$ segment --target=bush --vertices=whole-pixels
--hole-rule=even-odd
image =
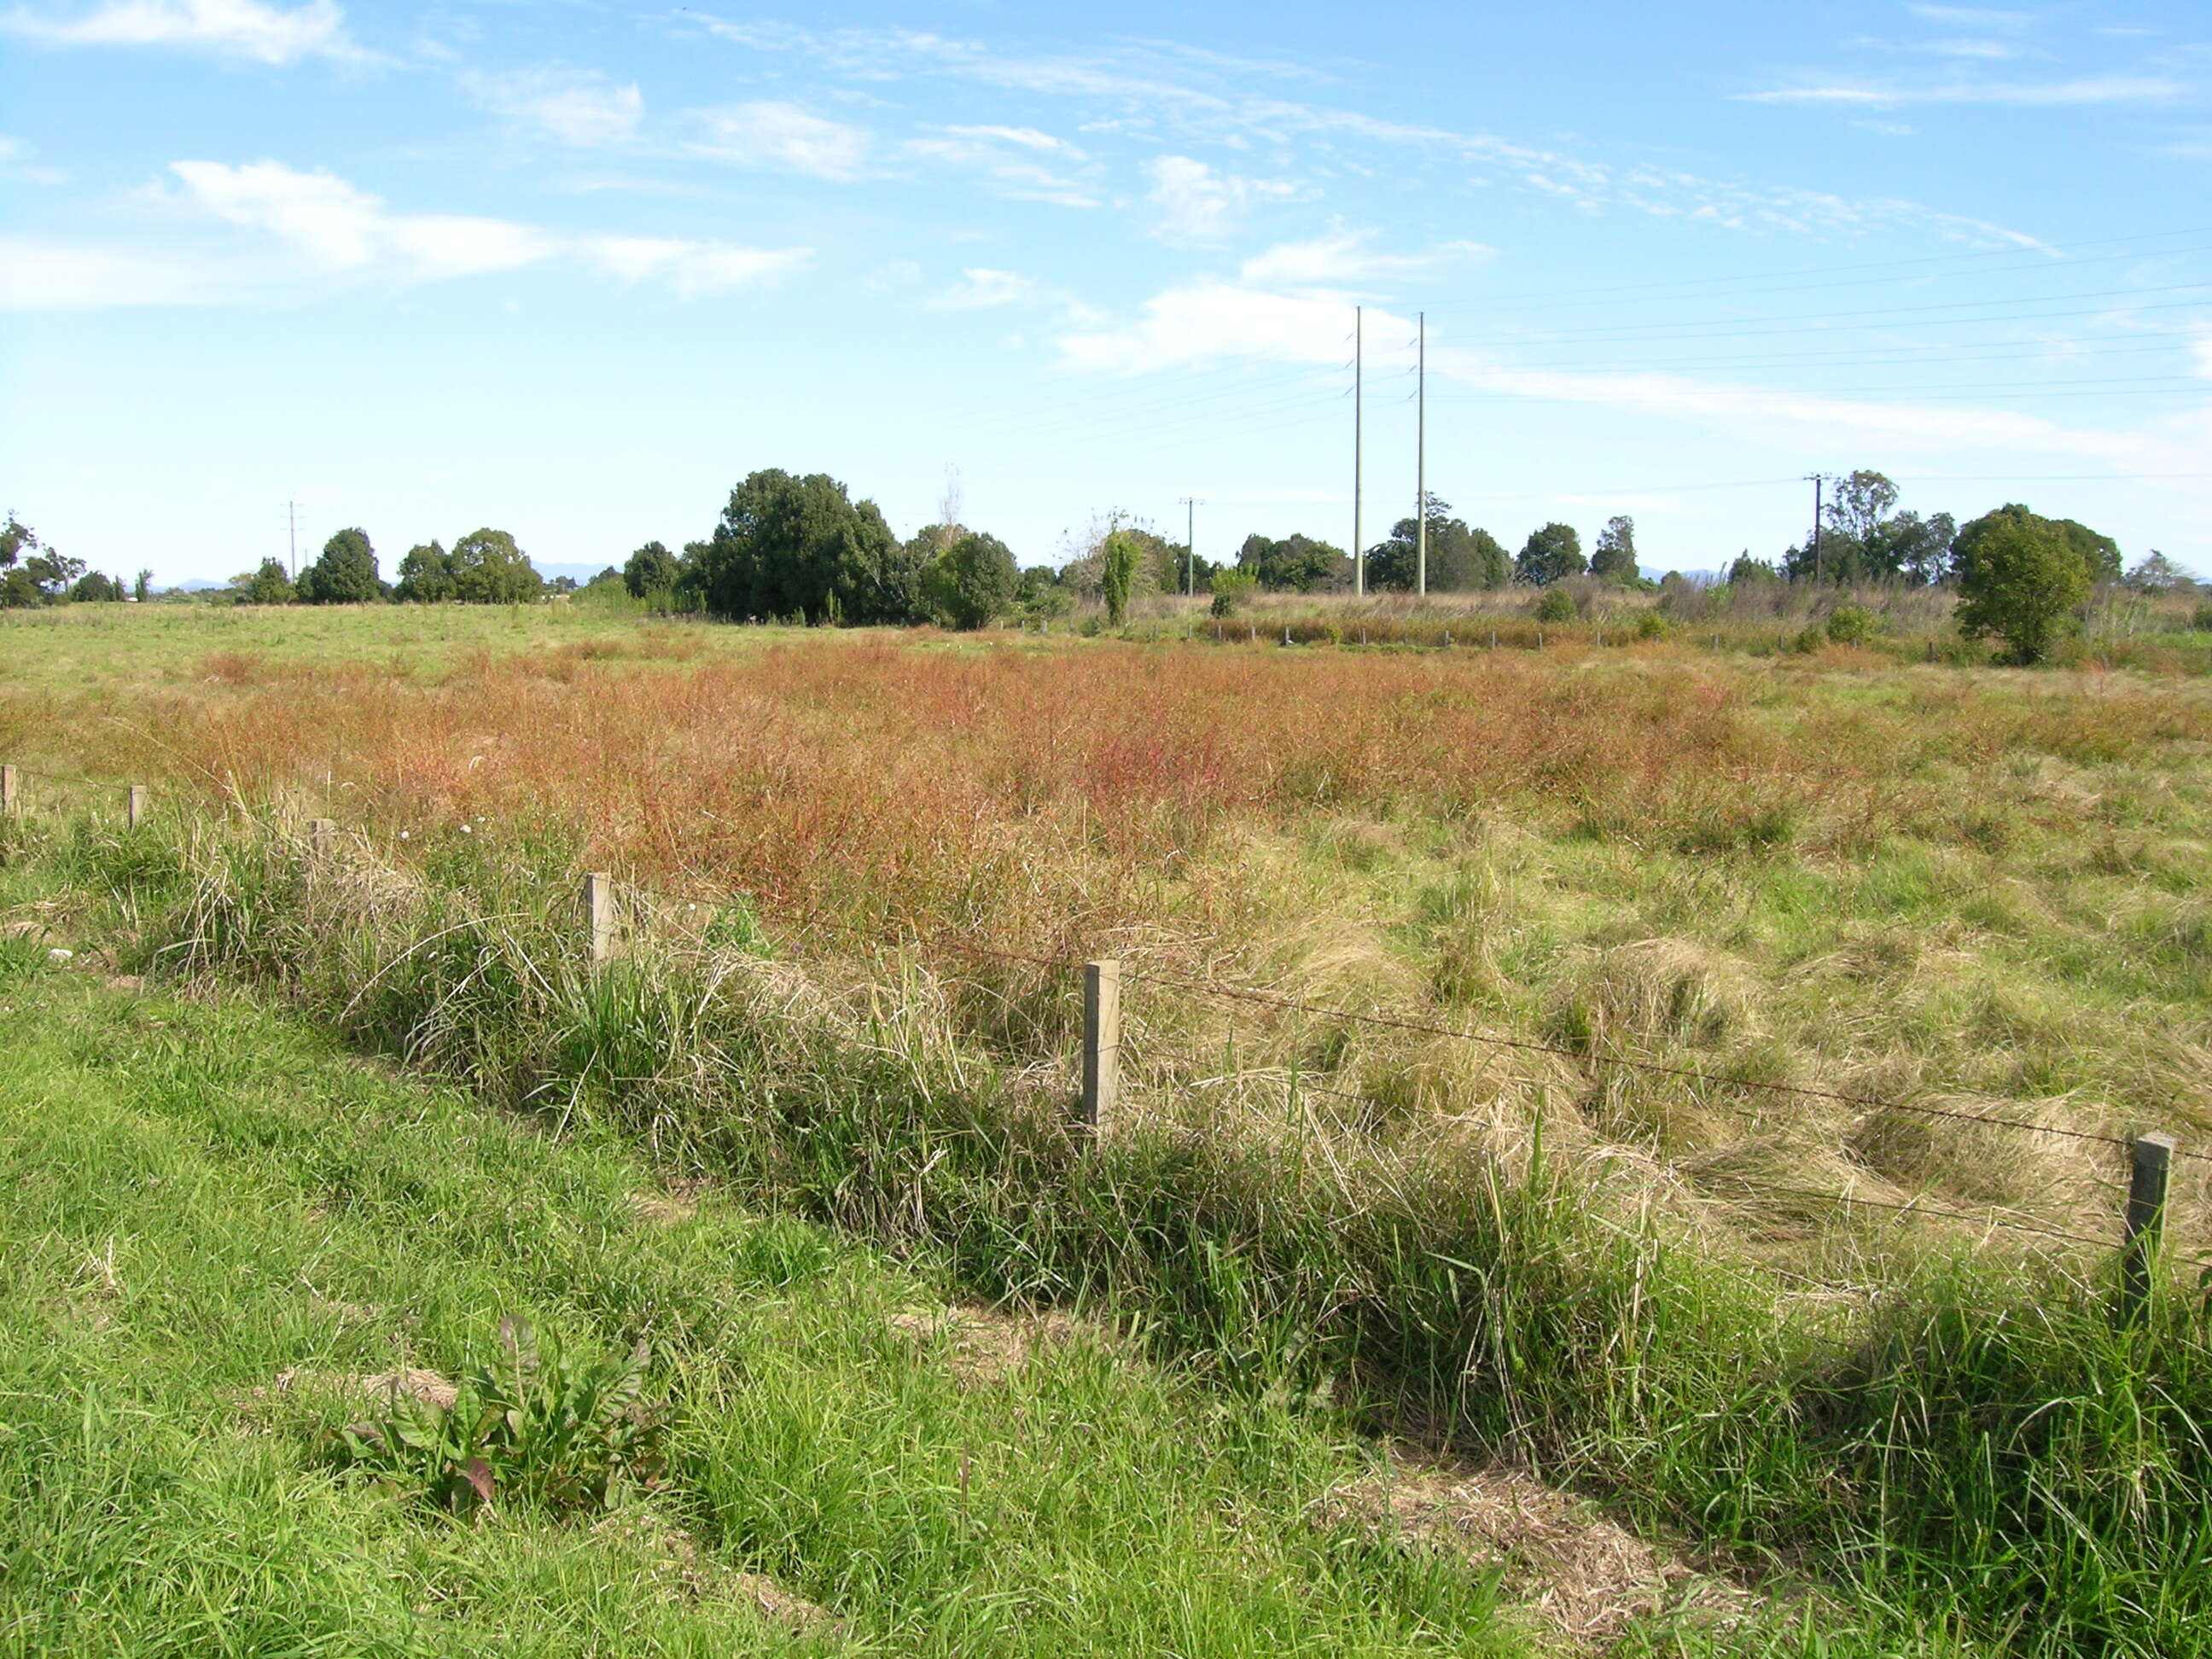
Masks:
[[[1217,617],[1233,617],[1251,597],[1258,585],[1255,575],[1246,569],[1221,570],[1212,577],[1211,614]]]
[[[1536,621],[1547,623],[1571,622],[1576,618],[1577,612],[1573,597],[1563,590],[1555,587],[1547,590],[1535,607],[1534,614]]]
[[[1656,609],[1642,611],[1634,629],[1635,637],[1644,641],[1654,641],[1664,638],[1670,630],[1666,620]]]
[[[1974,522],[1971,544],[1961,532],[1958,621],[1961,635],[1970,639],[1993,635],[2006,641],[2014,661],[2025,665],[2041,659],[2069,625],[2069,614],[2087,594],[2091,583],[2091,562],[2070,541],[2061,524],[2009,507]]]
[[[1855,646],[1865,644],[1877,632],[1877,622],[1872,612],[1853,603],[1837,606],[1827,617],[1825,629],[1826,638],[1832,643]]]
[[[2198,603],[2193,612],[2191,625],[2194,630],[2212,632],[2212,601]]]

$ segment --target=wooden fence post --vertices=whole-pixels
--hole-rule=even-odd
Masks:
[[[328,857],[335,842],[336,827],[334,822],[326,818],[316,818],[310,821],[308,827],[310,853],[315,859],[319,860]]]
[[[139,827],[146,812],[148,802],[148,793],[145,787],[133,784],[128,787],[126,799],[126,826],[134,830]]]
[[[0,814],[13,813],[20,809],[17,769],[13,764],[0,764]]]
[[[2131,1322],[2139,1316],[2148,1298],[2154,1261],[2162,1236],[2170,1168],[2175,1141],[2170,1134],[2154,1133],[2136,1136],[2131,1146],[2131,1179],[2125,1214],[2125,1237],[2123,1248],[2120,1314],[2124,1322]]]
[[[1088,962],[1085,968],[1084,1015],[1083,1092],[1078,1116],[1081,1126],[1095,1136],[1106,1133],[1118,1107],[1119,1052],[1121,1039],[1120,963],[1115,959]]]
[[[608,872],[594,872],[585,875],[582,890],[582,903],[588,932],[588,960],[593,966],[603,963],[613,955],[616,939],[616,923],[612,877]]]

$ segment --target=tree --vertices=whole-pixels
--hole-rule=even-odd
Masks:
[[[2139,592],[2155,594],[2192,591],[2196,586],[2195,580],[2158,550],[2154,549],[2127,572],[2124,579],[2126,586]]]
[[[802,616],[807,622],[906,623],[920,619],[919,574],[872,501],[853,502],[843,484],[823,473],[797,477],[777,468],[754,471],[735,488],[710,541],[699,544],[693,566],[707,610],[727,617]]]
[[[245,605],[289,605],[295,599],[295,588],[283,563],[273,558],[266,558],[255,572],[244,574],[231,579],[237,602]]]
[[[1260,587],[1271,591],[1308,593],[1349,582],[1350,559],[1340,548],[1297,532],[1279,541],[1257,533],[1248,536],[1239,550],[1237,568],[1249,574]]]
[[[1485,529],[1473,528],[1449,514],[1449,504],[1431,493],[1425,503],[1427,522],[1427,587],[1430,592],[1466,592],[1504,586],[1511,579],[1511,560],[1501,544]],[[1377,591],[1413,591],[1419,580],[1420,560],[1418,520],[1409,515],[1394,524],[1389,538],[1367,551],[1367,586]]]
[[[2088,584],[2119,580],[2122,562],[2115,541],[2074,520],[2051,520],[2037,514],[2022,504],[2008,503],[1971,522],[1958,531],[1951,546],[1951,568],[1963,587],[1968,571],[1977,559],[1981,542],[2005,523],[2023,522],[2049,528],[2059,536],[2081,566]]]
[[[122,600],[124,591],[120,582],[101,573],[91,572],[78,580],[70,592],[70,600],[76,602],[115,602]]]
[[[133,586],[133,596],[138,602],[144,603],[150,600],[153,574],[151,570],[142,568],[137,574]]]
[[[451,556],[436,540],[412,546],[398,562],[394,597],[399,600],[418,603],[437,603],[458,599],[458,590]]]
[[[1869,544],[1873,563],[1882,575],[1925,585],[1940,580],[1947,568],[1957,529],[1953,515],[1942,512],[1924,520],[1917,511],[1906,511],[1878,525]]]
[[[1569,576],[1583,574],[1588,567],[1574,528],[1562,523],[1552,522],[1532,532],[1515,563],[1515,579],[1526,585],[1546,586]]]
[[[456,598],[466,603],[507,604],[537,600],[543,595],[544,580],[507,532],[482,527],[457,540],[450,556]]]
[[[932,610],[954,629],[970,629],[984,627],[1012,608],[1020,579],[1014,556],[1003,542],[986,532],[963,531],[926,568],[922,588]]]
[[[1609,582],[1626,584],[1637,581],[1639,573],[1634,544],[1633,519],[1625,514],[1611,518],[1600,533],[1589,561],[1589,574]]]
[[[325,543],[317,561],[301,574],[297,585],[297,596],[301,602],[313,605],[376,603],[386,597],[372,545],[365,531],[355,526],[337,532]]]
[[[1753,557],[1747,548],[1730,564],[1725,580],[1729,586],[1753,586],[1778,582],[1782,577],[1774,565]]]
[[[1824,514],[1826,526],[1837,534],[1862,545],[1871,543],[1895,506],[1900,494],[1894,482],[1878,471],[1858,469],[1842,480],[1836,480]]]
[[[16,566],[25,548],[35,551],[44,545],[32,528],[19,520],[12,509],[7,513],[4,527],[0,527],[0,569],[9,568]]]
[[[1100,592],[1108,608],[1109,624],[1119,628],[1124,621],[1146,549],[1133,532],[1116,525],[1107,536],[1101,550]]]
[[[1973,522],[1960,532],[1960,604],[1957,615],[1961,632],[1969,639],[1993,635],[2006,641],[2016,662],[2031,663],[2042,658],[2067,624],[2070,611],[2086,597],[2091,586],[2091,566],[2058,524],[2018,508],[2005,507]]]
[[[652,593],[669,593],[674,592],[682,573],[679,561],[658,539],[645,544],[631,554],[622,568],[621,580],[632,598],[642,599]]]

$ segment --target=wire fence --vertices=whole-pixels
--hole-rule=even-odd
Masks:
[[[1869,1115],[1894,1114],[2058,1139],[2139,1154],[2145,1140],[1885,1096],[1783,1081],[1651,1060],[1591,1046],[1581,1048],[1402,1015],[1317,1002],[1257,988],[1114,963],[1117,982],[1152,988],[1347,1026],[1360,1026],[1563,1060],[1577,1066],[1656,1077],[1710,1091],[1735,1091],[1842,1106]],[[875,951],[916,949],[1074,975],[1096,964],[1079,958],[1015,950],[907,923],[888,930],[816,914],[770,913],[766,918],[773,926],[804,933],[836,935]],[[1936,1218],[2103,1249],[2115,1242],[2063,1228],[2005,1205],[1966,1211],[1917,1197],[1903,1202],[1856,1193],[1794,1187],[1763,1180],[1745,1182],[1743,1198],[1791,1197],[1846,1209],[1888,1212],[1900,1219]],[[43,765],[32,769],[0,766],[0,811],[21,811],[29,780],[123,793],[127,787],[118,781]],[[1327,1083],[1294,1067],[1283,1080],[1293,1100],[1301,1092],[1324,1095],[1388,1115],[1395,1105],[1367,1091]],[[2212,1154],[2169,1147],[2160,1157],[2196,1164],[2212,1164]],[[1122,1048],[1117,1024],[1110,1037],[1087,1032],[1086,1041],[1118,1056]],[[2140,1198],[2140,1168],[2131,1191],[2129,1246],[2139,1223],[2132,1206]],[[2212,1259],[2175,1257],[2178,1264],[2212,1273]],[[1695,1179],[1677,1163],[1661,1166],[1670,1177]],[[592,926],[593,954],[604,948],[599,926]],[[1704,1196],[1727,1203],[1707,1179]],[[2163,1174],[2159,1175],[2158,1208],[2164,1211]],[[1992,1107],[2021,1103],[1990,1097]]]

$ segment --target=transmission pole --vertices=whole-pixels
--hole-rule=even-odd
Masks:
[[[1355,307],[1355,381],[1354,385],[1355,424],[1353,547],[1356,596],[1364,597],[1364,556],[1362,533],[1362,453],[1364,419],[1363,396],[1364,367],[1364,309]]]
[[[1425,313],[1418,313],[1417,408],[1417,594],[1425,596],[1426,546],[1425,451]]]
[[[1826,480],[1824,474],[1817,472],[1808,476],[1808,480],[1815,483],[1815,511],[1811,538],[1816,584],[1821,580],[1821,530],[1823,492]]]
[[[288,500],[288,522],[290,578],[296,582],[297,576],[296,520],[296,502]]]
[[[1194,596],[1194,507],[1199,502],[1196,497],[1180,498],[1187,508],[1186,597]]]

